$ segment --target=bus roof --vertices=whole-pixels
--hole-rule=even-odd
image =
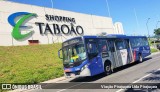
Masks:
[[[118,34],[110,34],[106,35],[102,35],[104,36],[98,35],[99,36],[93,35],[86,35],[82,36],[74,37],[70,39],[68,39],[65,41],[64,42],[77,38],[81,37],[86,38],[146,38],[146,36],[130,36]]]
[[[142,38],[147,36],[130,36],[117,34],[107,34],[109,35],[101,36],[82,36],[85,38],[137,38],[142,37]]]

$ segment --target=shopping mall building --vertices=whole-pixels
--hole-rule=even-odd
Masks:
[[[26,45],[34,43],[45,44],[50,44],[64,41],[67,39],[72,38],[77,36],[88,35],[96,35],[100,33],[105,32],[108,34],[117,34],[117,32],[113,29],[115,29],[112,21],[112,18],[92,15],[79,13],[68,11],[37,6],[18,3],[7,1],[0,1],[0,46],[10,46],[15,45],[13,46],[22,45]]]

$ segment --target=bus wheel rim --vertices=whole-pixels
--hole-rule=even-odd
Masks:
[[[106,66],[106,71],[109,72],[110,71],[110,67],[108,66]]]

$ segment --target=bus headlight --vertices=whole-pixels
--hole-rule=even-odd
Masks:
[[[87,65],[86,65],[82,67],[81,70],[82,71],[89,66]]]
[[[91,73],[88,67],[88,64],[84,66],[81,68],[80,76],[91,76]]]

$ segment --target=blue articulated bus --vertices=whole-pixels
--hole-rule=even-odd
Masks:
[[[112,74],[110,73],[114,70],[112,69],[128,64],[135,62],[142,62],[145,57],[149,55],[150,55],[150,47],[146,36],[136,36],[116,35],[102,35],[100,36],[88,36],[76,37],[68,40],[62,43],[62,48],[58,51],[59,58],[63,59],[64,73],[66,77],[70,77],[87,76],[93,76],[101,73],[105,73],[107,75]]]

